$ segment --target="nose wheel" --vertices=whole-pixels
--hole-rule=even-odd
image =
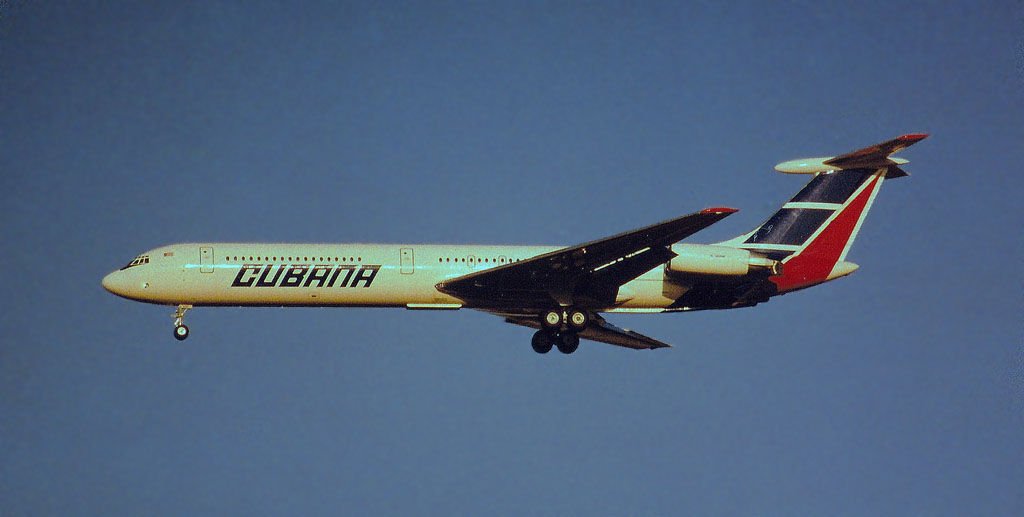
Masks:
[[[178,305],[177,309],[172,316],[174,319],[174,329],[173,331],[175,339],[182,341],[188,337],[190,332],[188,327],[184,324],[183,320],[186,312],[193,307],[191,305],[181,304],[183,305]]]
[[[174,327],[174,336],[177,340],[182,341],[188,337],[189,333],[189,328],[185,325],[179,325]]]

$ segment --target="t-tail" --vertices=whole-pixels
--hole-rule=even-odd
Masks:
[[[891,155],[925,138],[927,134],[907,134],[879,144],[836,157],[793,160],[776,165],[776,170],[786,173],[815,175],[811,181],[763,224],[748,234],[721,244],[750,250],[781,262],[781,271],[768,279],[782,292],[797,290],[847,275],[859,267],[845,259],[874,200],[884,181],[908,175],[899,166],[908,161]]]

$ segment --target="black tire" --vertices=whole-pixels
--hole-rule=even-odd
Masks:
[[[572,354],[578,349],[579,343],[579,337],[576,333],[568,333],[561,334],[558,339],[556,344],[559,351],[564,354]]]
[[[174,327],[174,336],[178,341],[182,341],[186,339],[189,335],[189,329],[186,325],[182,325]]]
[[[560,329],[562,324],[562,310],[549,310],[544,312],[540,316],[540,322],[543,328],[552,331],[556,331]]]
[[[590,318],[588,313],[584,311],[573,309],[568,314],[567,323],[570,328],[576,331],[582,331],[588,325]]]
[[[544,330],[540,330],[535,333],[531,341],[531,344],[534,351],[540,354],[545,354],[550,352],[555,342],[554,336]]]

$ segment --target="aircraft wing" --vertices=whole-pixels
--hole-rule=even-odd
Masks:
[[[593,314],[590,325],[578,334],[580,338],[638,350],[665,348],[672,346],[668,344],[636,332],[618,327],[610,323],[599,315]],[[505,322],[537,329],[542,328],[536,316],[506,315]]]
[[[443,281],[435,287],[440,291],[465,300],[479,301],[478,305],[485,307],[519,309],[545,309],[555,305],[574,305],[584,307],[606,307],[613,304],[619,287],[625,283],[675,256],[669,246],[683,239],[737,211],[725,207],[708,209],[609,237],[557,250],[525,260]]]

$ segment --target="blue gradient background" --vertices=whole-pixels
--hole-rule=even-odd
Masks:
[[[1024,360],[1022,328],[1022,15],[1020,2],[682,3],[356,3],[352,4],[31,2],[0,2],[0,173],[5,304],[0,314],[0,506],[5,514],[150,514],[1007,515],[1024,513]],[[530,333],[486,314],[322,309],[198,309],[188,314],[193,336],[182,344],[171,339],[170,308],[131,303],[102,291],[99,279],[145,249],[180,241],[273,241],[574,244],[717,204],[743,210],[692,239],[706,243],[740,234],[762,221],[805,181],[771,172],[780,160],[845,152],[913,130],[934,135],[903,154],[913,177],[886,184],[849,258],[862,266],[852,277],[750,309],[664,316],[612,316],[612,321],[676,344],[673,350],[641,353],[586,342],[575,356],[537,355],[528,348]]]

